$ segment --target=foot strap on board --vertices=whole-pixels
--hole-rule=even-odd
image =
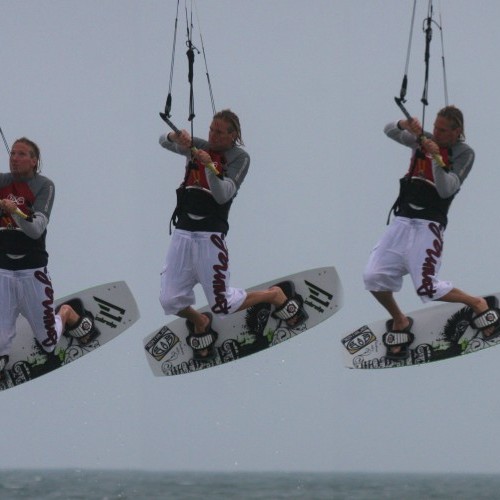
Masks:
[[[93,314],[85,309],[81,300],[79,299],[73,299],[66,302],[65,304],[70,306],[80,317],[79,321],[73,326],[67,326],[65,333],[74,338],[82,345],[87,345],[101,334],[97,328],[96,328]]]
[[[209,322],[204,333],[195,333],[194,329],[194,325],[191,321],[187,320],[186,325],[190,334],[186,337],[186,342],[191,349],[193,350],[194,358],[201,361],[212,360],[216,353],[214,346],[219,334],[212,329],[212,317],[211,313],[202,313],[209,318]],[[208,353],[203,354],[201,353],[208,349]]]
[[[296,327],[303,323],[308,319],[308,315],[304,309],[302,296],[296,293],[294,284],[290,281],[286,281],[274,285],[281,288],[288,299],[272,313],[272,317],[286,321],[288,327]]]
[[[403,360],[408,358],[410,353],[409,346],[414,340],[415,338],[414,334],[410,331],[413,324],[413,318],[408,318],[409,322],[408,326],[402,330],[396,330],[392,329],[392,319],[386,323],[387,333],[384,334],[382,338],[383,344],[387,347],[386,358],[393,360]],[[396,347],[401,348],[396,352],[391,349]]]
[[[500,309],[498,309],[498,300],[494,296],[484,297],[488,304],[489,309],[473,317],[471,321],[472,327],[482,332],[483,339],[490,340],[499,336],[500,336]],[[493,332],[485,336],[485,330],[489,329],[493,327]]]

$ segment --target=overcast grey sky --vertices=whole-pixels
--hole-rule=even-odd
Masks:
[[[198,11],[217,108],[231,107],[241,118],[244,139],[252,159],[251,168],[231,212],[229,240],[234,285],[247,287],[308,268],[335,265],[345,290],[344,309],[323,324],[292,341],[238,362],[188,376],[153,378],[142,350],[142,338],[167,321],[158,302],[159,276],[169,239],[168,221],[175,202],[175,189],[182,178],[183,160],[159,148],[158,137],[166,128],[158,116],[167,95],[176,0],[0,0],[0,124],[10,142],[24,134],[40,143],[44,173],[56,183],[56,199],[48,231],[51,274],[58,297],[107,281],[126,280],[136,297],[142,317],[132,328],[97,352],[41,379],[1,394],[2,467],[49,467],[238,470],[325,470],[499,472],[500,435],[495,432],[500,414],[500,396],[495,388],[500,349],[490,349],[467,357],[415,368],[355,372],[342,367],[340,336],[368,322],[384,319],[384,311],[362,287],[362,271],[371,248],[384,229],[387,213],[397,194],[398,180],[408,166],[408,151],[385,138],[383,125],[401,116],[392,98],[399,93],[404,68],[413,1],[405,0],[198,0]],[[464,110],[467,141],[476,151],[476,164],[451,209],[441,276],[473,294],[486,294],[500,290],[496,201],[500,179],[496,127],[500,104],[498,58],[500,5],[497,0],[440,0],[441,7],[450,102]],[[428,1],[418,1],[409,80],[407,108],[420,117],[422,108],[424,36],[421,29]],[[173,120],[181,127],[187,127],[188,97],[184,15],[180,18],[175,73]],[[205,138],[212,113],[201,55],[195,60],[195,133]],[[444,103],[439,31],[433,30],[427,126]],[[399,297],[407,311],[423,307],[408,281]],[[1,171],[8,170],[6,150],[0,151]],[[198,289],[199,306],[206,301]]]

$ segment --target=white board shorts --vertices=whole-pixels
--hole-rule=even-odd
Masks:
[[[417,293],[423,302],[438,300],[452,290],[453,286],[451,282],[438,280],[438,275],[442,260],[444,228],[436,222],[420,219],[413,219],[402,217],[395,217],[372,251],[363,274],[365,288],[370,291],[388,291],[397,292],[402,288],[403,276],[409,273]]]
[[[246,290],[230,287],[230,279],[229,256],[223,234],[210,232],[194,232],[175,229],[172,236],[164,267],[161,273],[160,302],[166,315],[178,313],[184,309],[195,304],[194,286],[200,283],[205,294],[212,312],[222,316],[236,312],[246,299],[247,294]]]
[[[54,313],[54,294],[49,273],[46,268],[11,271],[11,270],[0,269],[0,355],[8,355],[14,338],[16,334],[16,321],[19,315],[25,316],[32,329],[35,337],[45,351],[51,352],[55,349],[56,345],[62,334],[62,322],[60,316]]]

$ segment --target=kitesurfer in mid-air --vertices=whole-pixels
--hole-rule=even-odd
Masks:
[[[39,346],[47,353],[53,352],[61,336],[66,331],[83,345],[88,343],[99,334],[94,325],[92,315],[83,309],[80,302],[75,301],[62,305],[56,313],[54,306],[54,294],[48,268],[48,254],[46,248],[46,233],[54,199],[54,185],[52,181],[39,173],[40,161],[40,150],[37,144],[24,137],[15,141],[10,152],[10,173],[0,173],[0,373],[2,377],[7,366],[12,342],[16,334],[16,321],[20,313],[28,320]]]
[[[226,109],[214,114],[207,139],[194,138],[185,130],[163,134],[160,138],[160,145],[170,151],[186,156],[187,161],[184,181],[177,191],[177,205],[171,220],[175,226],[161,277],[160,301],[166,315],[174,314],[186,319],[190,334],[187,339],[196,360],[210,360],[215,353],[214,344],[218,335],[211,327],[212,314],[199,312],[192,307],[195,302],[194,287],[198,282],[202,286],[213,314],[226,315],[242,310],[259,303],[265,303],[277,306],[273,314],[291,326],[297,326],[307,318],[300,296],[296,294],[292,282],[280,283],[266,290],[249,292],[230,286],[229,256],[225,238],[229,227],[228,218],[231,205],[249,169],[250,157],[244,149],[239,118],[233,111]]]
[[[496,301],[470,295],[454,287],[451,282],[440,280],[438,275],[442,260],[445,229],[448,221],[448,211],[451,203],[471,170],[474,160],[474,151],[465,143],[463,113],[455,106],[447,106],[437,113],[432,134],[424,133],[417,117],[390,123],[384,129],[387,136],[401,144],[411,148],[413,152],[408,172],[400,181],[400,193],[393,207],[395,216],[371,253],[363,275],[365,286],[393,318],[387,322],[387,333],[382,337],[387,350],[386,357],[395,360],[406,359],[409,355],[409,345],[413,342],[412,321],[399,307],[393,295],[402,288],[403,275],[410,274],[417,293],[424,302],[437,300],[465,304],[472,309],[471,325],[482,332],[483,339],[492,339],[500,334],[500,312]]]

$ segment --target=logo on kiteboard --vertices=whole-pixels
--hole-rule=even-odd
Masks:
[[[94,296],[93,298],[96,302],[99,307],[99,311],[95,317],[95,320],[107,325],[111,328],[116,328],[119,323],[121,323],[126,312],[126,310],[105,300],[99,298]]]
[[[376,340],[376,336],[369,327],[365,325],[359,329],[352,333],[342,339],[342,343],[347,350],[348,350],[350,354],[354,354],[358,352],[363,349]]]
[[[179,341],[179,337],[172,332],[167,326],[163,326],[158,332],[145,346],[146,351],[154,358],[158,361],[161,361],[173,348]]]
[[[304,281],[307,286],[309,290],[309,295],[304,303],[321,313],[322,313],[329,307],[332,299],[333,299],[333,295],[329,292],[306,280]]]

